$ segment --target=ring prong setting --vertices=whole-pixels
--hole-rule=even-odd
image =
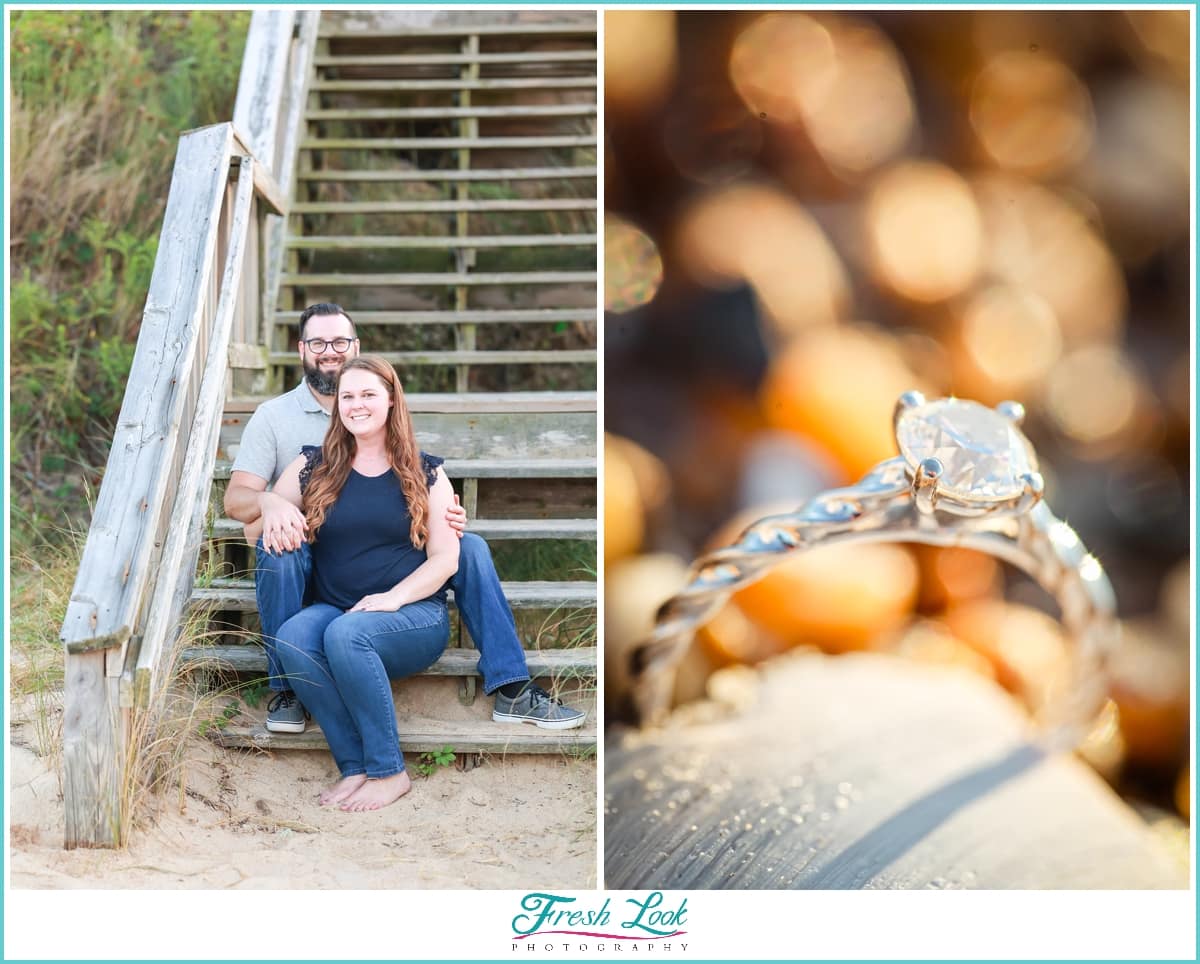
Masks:
[[[1023,484],[1023,490],[1016,503],[1016,510],[1020,513],[1028,512],[1032,507],[1043,499],[1045,488],[1043,476],[1037,472],[1031,472],[1021,475],[1020,479]]]
[[[1015,426],[1020,426],[1024,421],[1026,413],[1025,408],[1020,402],[1009,400],[1000,402],[995,408],[995,411]]]
[[[938,483],[944,471],[944,466],[938,458],[929,457],[920,462],[914,475],[913,482],[913,496],[917,508],[922,514],[929,515],[933,513],[936,507]]]
[[[894,407],[893,414],[893,427],[895,427],[903,413],[912,409],[920,407],[926,403],[926,398],[922,392],[915,390],[909,390],[900,395]]]

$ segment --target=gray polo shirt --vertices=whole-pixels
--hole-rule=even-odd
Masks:
[[[303,380],[295,389],[259,405],[244,429],[240,444],[236,452],[232,470],[248,472],[273,484],[287,466],[299,455],[302,445],[321,445],[330,422],[330,415],[319,404]]]

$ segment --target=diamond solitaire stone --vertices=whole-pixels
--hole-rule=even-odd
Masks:
[[[1006,417],[974,401],[949,398],[926,403],[903,411],[896,424],[896,437],[902,455],[914,471],[923,459],[937,458],[945,468],[938,484],[938,492],[970,502],[1004,501],[1018,497],[1023,491],[1022,475],[1036,471],[1036,457],[1028,440]]]

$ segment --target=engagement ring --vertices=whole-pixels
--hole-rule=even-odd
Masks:
[[[1105,663],[1117,639],[1116,605],[1111,585],[1098,560],[1089,554],[1072,528],[1054,516],[1042,499],[1044,486],[1033,447],[1019,428],[1025,413],[1020,403],[1003,402],[993,410],[969,400],[950,398],[928,401],[919,392],[906,392],[896,403],[892,423],[900,455],[880,463],[855,485],[823,492],[793,513],[766,517],[752,524],[734,544],[700,557],[692,566],[686,587],[660,608],[654,633],[632,653],[635,707],[642,724],[659,724],[669,709],[676,672],[694,631],[716,614],[733,592],[751,583],[795,552],[820,546],[854,542],[911,542],[982,550],[1023,570],[1057,601],[1074,651],[1069,681],[1037,712],[1044,738],[1058,746],[1073,746],[1083,739],[1107,695]]]

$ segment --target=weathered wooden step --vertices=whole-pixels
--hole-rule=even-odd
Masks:
[[[535,309],[470,309],[459,311],[354,311],[354,318],[357,325],[410,325],[519,323],[595,322],[598,315],[594,308],[539,308]],[[273,318],[273,325],[294,328],[297,322],[298,312],[276,313]]]
[[[442,150],[494,150],[498,149],[515,150],[536,150],[559,147],[595,147],[597,143],[596,135],[571,135],[500,136],[486,137],[454,137],[340,138],[310,138],[301,142],[300,149],[304,151],[361,150],[412,150],[419,149]]]
[[[470,530],[488,541],[503,540],[530,540],[563,539],[594,541],[597,537],[597,524],[595,519],[471,519]],[[231,518],[218,518],[213,523],[212,538],[222,540],[243,538],[243,525]]]
[[[563,234],[551,235],[415,236],[308,236],[287,238],[285,246],[290,249],[354,250],[359,249],[504,248],[549,247],[585,247],[597,244],[597,236],[593,234]]]
[[[309,109],[305,116],[310,121],[337,120],[413,120],[428,119],[441,121],[470,118],[489,118],[520,119],[550,117],[589,117],[597,114],[597,105],[593,103],[565,103],[561,104],[545,104],[486,106],[479,105],[465,106],[386,108],[343,108]]]
[[[341,169],[332,168],[296,171],[298,180],[329,181],[399,182],[416,181],[439,181],[498,182],[518,180],[567,180],[596,178],[597,174],[596,166],[577,166],[573,167],[502,168],[464,170],[453,168],[436,169],[390,168],[381,170]],[[294,204],[290,210],[295,211]]]
[[[510,393],[417,394],[409,396],[418,443],[427,451],[459,460],[523,459],[532,464],[556,460],[595,459],[597,450],[596,398],[594,392],[522,392]],[[239,454],[242,432],[261,399],[239,398],[227,402],[222,415],[217,457],[232,460]],[[280,367],[295,373],[296,366],[282,363]],[[531,508],[523,515],[541,515]],[[584,486],[567,486],[577,492]]]
[[[460,52],[401,54],[355,54],[317,55],[314,59],[314,64],[319,67],[394,66],[429,65],[514,64],[575,63],[595,62],[598,58],[596,50],[538,50],[536,51],[489,53],[464,53]]]
[[[571,77],[503,78],[467,79],[463,78],[339,80],[315,79],[308,86],[311,91],[340,92],[388,91],[393,92],[442,90],[461,91],[594,89],[597,83],[595,75]]]
[[[411,413],[471,414],[595,412],[597,408],[597,393],[593,391],[542,392],[531,391],[525,392],[406,393],[406,400]],[[227,399],[224,408],[225,414],[238,416],[251,413],[261,404],[275,396],[242,396]]]
[[[343,274],[339,273],[283,274],[280,284],[286,287],[303,286],[340,287],[410,287],[424,285],[466,286],[595,283],[598,274],[588,271],[548,271],[544,272],[458,273],[399,273]]]
[[[292,213],[462,213],[569,211],[594,211],[598,208],[596,198],[513,198],[507,199],[473,200],[375,201],[347,202],[298,202],[291,207]]]
[[[564,606],[575,608],[591,608],[596,605],[597,583],[589,581],[526,581],[500,583],[506,598],[513,609],[552,609]],[[194,588],[188,604],[192,609],[204,607],[239,612],[252,612],[256,610],[254,583],[252,579],[216,579],[212,586]],[[453,605],[454,598],[451,592],[450,601]]]
[[[597,459],[522,459],[447,459],[443,466],[450,478],[595,478],[597,474]]]
[[[303,273],[283,275],[279,283],[284,287],[397,287],[410,288],[418,286],[476,286],[594,284],[598,275],[593,271],[542,271],[538,272],[484,272],[466,273],[462,272],[414,273]]]
[[[347,27],[323,15],[320,22],[319,37],[334,40],[341,39],[370,40],[392,38],[403,41],[442,37],[489,36],[518,36],[541,37],[554,36],[595,37],[596,23],[577,24],[567,23],[447,24],[421,27],[397,26],[375,23],[361,27]]]
[[[267,662],[265,652],[258,642],[236,645],[205,645],[185,648],[180,654],[181,666],[186,669],[203,668],[247,674],[267,674]],[[526,665],[531,676],[536,679],[554,678],[569,675],[575,677],[594,677],[597,669],[597,649],[593,647],[575,647],[571,648],[525,651]],[[467,676],[478,675],[479,650],[463,647],[452,647],[447,649],[435,663],[421,672],[419,676]]]
[[[597,459],[454,459],[446,459],[443,468],[451,479],[475,478],[500,478],[504,479],[525,478],[559,479],[564,478],[595,478],[597,474]],[[228,480],[232,464],[227,460],[217,460],[214,466],[213,479],[218,480]]]
[[[520,350],[471,351],[467,350],[388,352],[373,353],[397,366],[428,365],[506,365],[529,364],[594,364],[598,353],[593,349],[531,349]],[[275,352],[268,356],[270,363],[277,365],[300,365],[297,356],[290,352]]]
[[[529,724],[500,724],[488,720],[448,721],[424,718],[398,719],[400,743],[406,753],[434,752],[448,746],[459,753],[557,753],[566,750],[594,749],[596,743],[596,724],[591,720],[575,730],[545,730]],[[289,749],[327,749],[327,744],[319,727],[312,723],[303,734],[271,734],[261,722],[248,726],[213,727],[205,732],[217,745],[230,748]]]
[[[238,645],[205,645],[185,648],[180,654],[181,667],[185,669],[203,668],[235,673],[267,675],[267,662],[265,652],[260,644],[250,643]],[[531,676],[536,679],[554,678],[569,675],[575,677],[595,677],[597,665],[597,649],[593,647],[576,647],[562,649],[525,651],[526,665]],[[452,647],[447,649],[437,661],[418,675],[424,676],[467,676],[478,675],[479,650],[462,647]]]

